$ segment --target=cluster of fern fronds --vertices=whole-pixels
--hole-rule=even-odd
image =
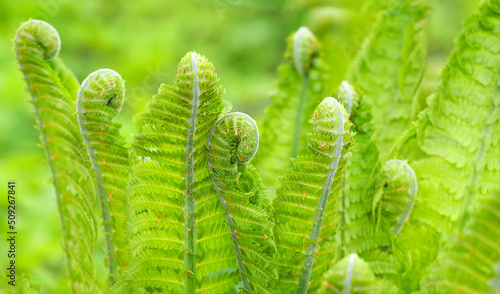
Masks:
[[[225,92],[212,64],[204,56],[191,51],[180,60],[174,85],[162,84],[145,111],[134,115],[135,130],[130,143],[120,134],[121,125],[113,121],[126,102],[125,85],[121,76],[111,69],[100,69],[89,75],[81,84],[59,58],[60,40],[56,29],[44,22],[32,19],[21,26],[14,40],[16,56],[28,87],[41,140],[56,191],[69,284],[73,293],[407,293],[500,293],[500,80],[500,0],[487,0],[467,20],[441,76],[437,92],[428,98],[427,108],[418,110],[419,87],[425,67],[425,24],[429,9],[425,0],[395,0],[388,3],[340,86],[332,88],[328,83],[329,66],[321,59],[325,54],[313,33],[303,26],[289,37],[284,63],[279,67],[277,88],[260,129],[252,118],[241,112],[231,112],[232,105],[222,99]],[[98,276],[93,252],[101,231],[104,235],[107,275],[105,284]],[[34,291],[26,279],[24,291]]]

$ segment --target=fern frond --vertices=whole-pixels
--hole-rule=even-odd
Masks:
[[[500,230],[498,226],[500,222],[500,193],[495,193],[479,200],[471,215],[471,220],[460,235],[456,237],[456,241],[449,249],[442,251],[436,264],[432,266],[428,276],[423,279],[421,283],[421,293],[498,293],[500,289],[498,282],[500,278],[500,273],[499,269],[500,261]]]
[[[121,125],[111,121],[122,109],[125,98],[125,87],[121,76],[113,70],[101,69],[88,76],[83,83],[76,102],[76,109],[80,130],[94,171],[100,198],[105,237],[106,250],[108,269],[110,273],[109,281],[110,285],[122,274],[128,265],[126,236],[125,205],[127,178],[129,166],[128,161],[128,151],[125,145],[125,140],[120,133]]]
[[[131,152],[131,168],[127,198],[127,218],[131,257],[129,277],[115,284],[112,292],[119,293],[128,289],[141,289],[146,292],[164,291],[170,293],[224,293],[234,288],[238,281],[237,264],[230,232],[217,192],[212,182],[207,162],[206,142],[211,129],[219,117],[225,106],[221,98],[224,93],[223,87],[217,86],[219,80],[211,63],[204,57],[191,51],[180,61],[175,87],[162,85],[158,93],[148,105],[147,111],[136,115],[134,119],[139,133],[133,136]]]
[[[352,253],[361,253],[392,244],[390,234],[383,226],[378,226],[373,211],[373,203],[377,191],[381,192],[376,179],[381,167],[378,149],[374,138],[375,134],[375,128],[373,124],[372,107],[371,101],[357,91],[348,83],[344,81],[339,88],[337,96],[339,100],[349,111],[349,118],[353,124],[353,128],[356,133],[356,143],[352,149],[352,155],[347,164],[339,209],[340,221],[336,236],[339,247],[337,258],[341,259]]]
[[[255,163],[266,184],[272,187],[276,186],[278,177],[284,174],[291,165],[291,159],[307,150],[306,132],[313,126],[308,118],[311,117],[316,107],[326,95],[325,86],[327,78],[327,65],[322,61],[318,42],[312,33],[305,27],[301,27],[298,31],[292,34],[287,40],[287,49],[285,56],[287,62],[279,66],[278,70],[279,78],[277,92],[273,95],[271,104],[266,110],[266,116],[263,123],[260,152],[256,155]]]
[[[309,155],[300,156],[293,160],[294,165],[285,177],[280,178],[280,186],[276,191],[276,197],[273,204],[276,225],[274,230],[279,256],[279,277],[278,288],[284,292],[298,289],[298,293],[305,293],[308,289],[312,291],[319,288],[320,278],[334,257],[335,250],[332,238],[336,230],[338,198],[345,165],[350,153],[353,135],[349,130],[351,123],[343,118],[348,116],[335,98],[328,97],[317,108],[313,115],[314,127],[314,132],[306,135],[310,150]]]
[[[418,185],[415,173],[408,163],[400,160],[388,160],[382,169],[383,177],[384,179],[380,181],[383,186],[383,195],[381,201],[380,207],[382,215],[388,220],[394,234],[399,234],[408,220],[414,206],[415,197],[418,189]]]
[[[270,203],[267,196],[267,192],[259,176],[253,167],[245,164],[253,158],[257,150],[259,142],[259,136],[256,124],[250,117],[242,113],[232,113],[219,120],[210,133],[207,145],[209,154],[208,163],[211,170],[211,176],[223,207],[230,228],[239,269],[246,292],[265,293],[273,293],[274,286],[277,278],[277,272],[274,260],[276,252],[276,247],[274,243],[270,215]]]
[[[441,230],[449,230],[453,227],[460,230],[464,228],[475,202],[500,188],[500,123],[500,94],[499,90],[500,60],[497,56],[500,52],[500,0],[485,1],[478,10],[465,21],[463,31],[456,41],[456,45],[442,73],[439,87],[437,93],[428,99],[428,107],[419,121],[416,135],[419,146],[426,153],[428,157],[411,164],[419,176],[420,196],[422,203],[415,212],[421,220]]]
[[[347,80],[364,92],[367,98],[373,102],[377,136],[377,140],[382,159],[385,159],[395,141],[410,125],[412,118],[412,104],[416,98],[421,80],[423,76],[426,54],[424,38],[424,31],[428,10],[428,6],[425,0],[398,0],[392,2],[390,6],[380,17],[353,63]]]
[[[74,293],[97,293],[101,292],[96,280],[96,272],[94,260],[92,253],[98,233],[96,220],[94,215],[95,195],[96,189],[92,179],[93,173],[79,131],[74,109],[76,93],[71,93],[76,90],[74,76],[57,57],[60,47],[60,40],[57,31],[47,23],[37,20],[31,20],[21,25],[14,39],[15,54],[28,87],[42,143],[52,174],[60,216],[63,242],[69,270],[68,275],[70,285]]]
[[[325,273],[322,285],[318,293],[321,294],[325,294],[329,293],[333,294],[352,293],[352,294],[359,293],[381,293],[381,284],[377,279],[366,262],[353,253],[331,266],[331,268]]]

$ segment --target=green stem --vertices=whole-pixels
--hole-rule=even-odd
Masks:
[[[185,235],[186,239],[185,244],[185,251],[186,289],[186,293],[190,294],[196,292],[195,278],[196,268],[195,258],[196,240],[196,223],[195,219],[196,205],[194,198],[194,190],[193,186],[195,179],[194,165],[195,159],[194,155],[195,149],[194,145],[199,103],[200,90],[199,85],[199,78],[197,66],[197,62],[195,54],[191,52],[191,61],[192,73],[194,74],[193,81],[191,108],[191,116],[188,121],[189,125],[187,136],[187,142],[185,150],[186,158],[185,162],[186,166],[186,184],[185,207],[184,207],[186,215],[185,228]]]
[[[328,166],[331,170],[327,173],[327,177],[323,186],[323,192],[317,207],[313,222],[314,223],[308,239],[311,241],[306,250],[306,257],[303,263],[303,268],[298,291],[299,294],[303,294],[307,293],[315,256],[317,249],[317,243],[321,229],[322,223],[327,205],[333,182],[337,171],[343,145],[344,120],[340,104],[335,99],[337,106],[337,111],[339,118],[339,122],[337,130],[338,137],[336,141],[336,147],[333,155],[334,159],[332,163]]]

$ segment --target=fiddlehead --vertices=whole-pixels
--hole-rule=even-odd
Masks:
[[[273,239],[272,228],[269,212],[270,206],[265,189],[259,176],[253,167],[246,164],[254,157],[258,147],[259,137],[257,125],[248,115],[241,113],[231,113],[220,119],[213,127],[208,138],[208,164],[211,170],[211,177],[225,212],[227,221],[230,228],[239,269],[246,292],[265,293],[272,293],[277,277],[277,273],[274,262],[274,257],[276,250]]]
[[[383,175],[382,186],[383,184],[383,193],[380,206],[381,212],[388,221],[394,234],[399,234],[407,221],[413,208],[418,188],[417,179],[413,170],[406,162],[399,160],[388,160],[382,169]]]
[[[276,197],[273,204],[276,225],[275,233],[279,256],[279,287],[284,291],[299,289],[299,293],[304,293],[309,289],[318,289],[322,272],[332,259],[334,251],[330,238],[335,233],[338,199],[344,169],[352,143],[352,134],[349,130],[351,123],[343,118],[348,116],[335,98],[328,97],[317,108],[313,115],[314,132],[307,135],[310,151],[310,155],[300,156],[293,160],[294,167],[289,170],[287,175],[280,179],[280,186],[276,191]]]
[[[121,124],[113,123],[112,119],[121,111],[125,98],[125,87],[121,76],[113,70],[105,69],[100,69],[88,76],[82,84],[76,103],[76,108],[80,130],[94,171],[100,199],[105,236],[106,252],[110,277],[110,286],[123,273],[128,263],[127,259],[126,236],[125,229],[126,225],[125,218],[125,191],[129,166],[128,161],[128,151],[125,147],[125,140],[120,133]]]
[[[95,187],[92,180],[92,170],[79,132],[74,110],[75,96],[72,92],[76,83],[73,75],[57,56],[60,46],[60,40],[57,32],[52,26],[42,21],[32,20],[23,24],[19,29],[14,39],[15,53],[22,72],[25,78],[34,108],[38,129],[41,135],[42,146],[45,150],[48,162],[50,167],[55,188],[61,223],[63,242],[69,269],[68,274],[72,290],[76,293],[93,293],[100,292],[96,279],[95,265],[92,252],[97,236],[97,228],[94,212],[95,197],[94,195]]]
[[[129,244],[131,255],[128,277],[115,284],[111,292],[120,293],[129,289],[140,289],[145,292],[163,291],[173,293],[224,293],[234,288],[240,278],[237,269],[237,264],[230,232],[217,192],[212,182],[207,162],[206,142],[211,129],[215,124],[224,107],[221,97],[225,90],[217,84],[219,80],[211,63],[204,57],[194,52],[190,52],[180,60],[175,86],[161,85],[158,93],[148,105],[147,111],[137,114],[134,119],[138,133],[133,137],[131,151],[131,167],[127,197],[127,216]]]
[[[273,95],[271,105],[267,108],[262,130],[262,138],[261,151],[256,157],[255,163],[267,185],[274,187],[277,183],[277,178],[283,174],[291,165],[290,159],[307,150],[306,133],[312,126],[308,119],[313,113],[319,102],[326,96],[325,85],[327,79],[326,66],[321,59],[318,42],[312,33],[305,26],[301,28],[287,39],[287,49],[285,53],[286,63],[281,65],[278,69],[279,78],[277,94]]]

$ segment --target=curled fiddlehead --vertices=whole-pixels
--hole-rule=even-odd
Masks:
[[[255,169],[247,164],[254,156],[257,150],[259,141],[258,128],[252,118],[245,114],[236,112],[227,115],[219,120],[212,129],[208,138],[208,162],[211,172],[211,177],[226,215],[227,222],[230,228],[241,277],[246,292],[263,293],[272,293],[277,277],[277,273],[274,262],[276,248],[273,240],[272,225],[270,218],[270,203],[267,197],[267,191]]]
[[[380,206],[382,214],[385,216],[391,226],[393,233],[398,234],[400,233],[408,219],[413,208],[418,188],[417,179],[413,170],[409,164],[401,160],[388,160],[382,169],[383,175],[382,186],[383,184],[383,193]]]
[[[122,274],[128,263],[127,259],[126,236],[125,229],[126,225],[125,218],[125,191],[129,166],[128,161],[128,151],[125,147],[125,140],[120,133],[120,124],[111,121],[121,111],[125,98],[125,88],[124,83],[120,75],[111,69],[100,69],[89,75],[83,82],[76,103],[77,116],[81,133],[94,171],[100,199],[105,236],[106,252],[110,277],[110,286]]]
[[[61,223],[63,242],[69,269],[68,274],[71,288],[76,293],[93,293],[100,292],[96,279],[96,271],[92,252],[97,236],[97,223],[94,216],[95,192],[91,166],[79,133],[74,107],[77,85],[76,80],[71,72],[57,56],[60,49],[60,39],[58,33],[52,26],[45,22],[37,20],[30,20],[21,25],[14,39],[15,53],[28,87],[34,109],[38,129],[41,135],[42,146],[45,150],[47,158],[51,171],[55,188]]]
[[[336,228],[338,199],[345,166],[352,143],[352,134],[349,130],[351,123],[343,118],[348,115],[335,98],[327,97],[317,108],[313,115],[314,131],[307,136],[310,151],[308,155],[300,156],[293,160],[294,165],[285,177],[280,178],[280,186],[276,191],[276,197],[273,204],[276,225],[274,230],[279,256],[278,262],[279,268],[279,287],[285,291],[298,289],[298,293],[305,293],[308,289],[313,291],[319,287],[320,277],[334,256],[333,237]]]

